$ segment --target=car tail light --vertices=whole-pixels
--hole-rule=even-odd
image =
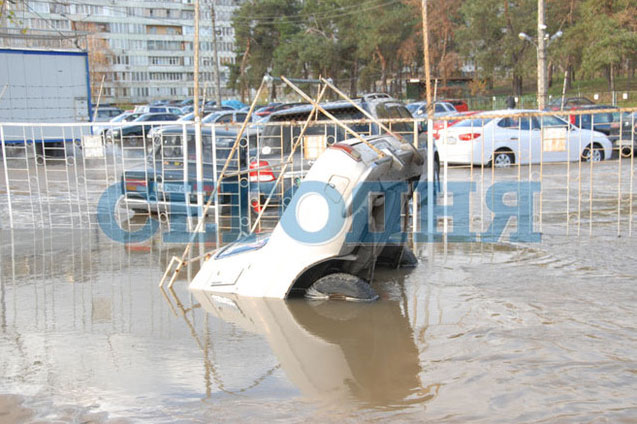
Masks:
[[[252,199],[251,202],[251,206],[256,213],[260,213],[262,209],[260,204],[258,200],[256,199]]]
[[[574,115],[569,115],[569,123],[575,125],[576,121],[576,116]]]
[[[470,141],[478,138],[483,134],[479,133],[466,133],[464,134],[460,134],[458,137],[459,140],[464,141]]]
[[[269,166],[269,162],[265,161],[255,161],[250,163],[249,168],[256,170],[249,173],[249,182],[268,182],[275,181],[274,174]],[[264,167],[266,169],[260,169]]]
[[[329,147],[332,149],[335,149],[340,150],[344,152],[349,156],[356,161],[360,161],[361,160],[361,156],[359,152],[355,150],[352,146],[344,143],[337,143]]]
[[[432,135],[435,140],[439,140],[440,139],[440,135],[436,130]]]
[[[140,179],[128,178],[124,180],[126,189],[126,191],[145,191],[147,187],[147,181],[143,179]]]

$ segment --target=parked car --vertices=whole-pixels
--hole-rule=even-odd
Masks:
[[[250,167],[255,170],[250,173],[251,190],[250,195],[250,202],[254,212],[258,213],[272,190],[279,173],[277,165],[286,159],[312,109],[311,105],[304,105],[272,113],[268,116],[269,120],[260,134],[258,149],[250,148]],[[290,167],[283,176],[283,184],[270,201],[270,205],[280,205],[283,200],[280,194],[290,191],[305,175],[319,155],[329,146],[351,137],[345,130],[332,122],[320,112],[318,119],[306,131],[303,145],[295,152],[294,166]],[[399,101],[383,93],[368,95],[355,100],[359,106],[373,117],[380,120],[401,119],[413,119],[406,107]],[[347,101],[335,101],[320,105],[331,114],[342,121],[353,121],[366,119],[363,113]],[[413,143],[414,130],[412,122],[389,123],[384,123],[394,132],[403,136],[407,142]],[[384,132],[374,123],[350,123],[346,125],[356,133],[363,135],[378,135]],[[294,120],[299,125],[291,126],[271,125],[278,122],[289,122]],[[426,138],[423,133],[419,138],[419,146],[426,146]],[[436,171],[439,167],[436,153],[434,159]]]
[[[93,134],[98,135],[105,135],[106,131],[111,128],[115,127],[117,123],[122,122],[128,122],[132,121],[136,119],[144,113],[127,112],[123,112],[115,117],[108,121],[111,124],[96,125],[92,126]]]
[[[166,113],[178,115],[182,114],[181,108],[174,106],[157,106],[145,105],[135,106],[134,112],[149,113]]]
[[[263,117],[267,116],[273,112],[275,107],[280,105],[283,103],[277,102],[272,102],[267,105],[263,106],[257,106],[254,111],[254,114],[258,117]]]
[[[110,106],[102,107],[100,106],[97,110],[97,114],[93,122],[107,122],[124,112],[120,109],[115,107]]]
[[[637,152],[637,112],[633,112],[622,115],[622,126],[621,137],[616,143],[618,149],[623,157],[629,157]]]
[[[456,117],[459,119],[447,120],[435,120],[433,124],[433,139],[438,140],[440,136],[440,131],[445,130],[445,124],[447,128],[448,128],[454,125],[459,122],[461,122],[463,117],[469,116],[481,113],[481,111],[467,111],[463,112],[458,112],[455,114],[450,114],[446,117]],[[426,132],[427,122],[423,122],[422,125],[423,131]]]
[[[182,134],[170,133],[152,143],[144,165],[124,172],[121,177],[123,198],[122,205],[136,212],[148,212],[171,215],[197,214],[197,176],[195,138],[194,133],[189,133],[185,142],[182,141]],[[217,160],[216,166],[217,172],[221,172],[236,137],[236,132],[215,129],[214,137],[211,129],[207,128],[202,131],[202,161],[204,178],[202,184],[204,195],[204,202],[208,201],[209,197],[214,190],[214,170],[213,157]],[[226,178],[219,190],[219,199],[221,204],[226,205],[237,203],[234,197],[238,191],[237,178]],[[245,168],[246,149],[241,149],[227,169],[230,172]],[[187,178],[184,178],[184,145],[186,149],[188,161]]]
[[[612,112],[606,112],[600,113],[595,110],[610,109],[618,109],[617,107],[608,105],[590,105],[588,106],[582,106],[571,110],[584,111],[590,111],[590,114],[573,114],[569,115],[569,122],[578,127],[584,129],[591,129],[595,131],[603,133],[608,136],[612,142],[616,142],[620,137],[620,125],[621,127],[621,138],[630,138],[632,128],[628,113]]]
[[[247,113],[238,111],[230,111],[222,110],[209,113],[201,120],[202,124],[227,124],[224,129],[226,130],[235,129],[239,130],[239,127],[247,117]],[[179,135],[183,134],[183,127],[180,125],[170,125],[153,128],[146,133],[146,137],[150,140],[164,137],[170,135]],[[184,115],[177,120],[179,122],[194,122],[194,113],[189,113],[191,114]],[[187,126],[187,134],[194,134],[194,126]]]
[[[446,99],[444,101],[453,105],[458,112],[465,112],[469,111],[469,109],[468,105],[465,100],[455,99]]]
[[[564,100],[563,106],[565,110],[575,108],[580,106],[593,105],[596,103],[585,97],[565,97]],[[557,98],[553,99],[548,103],[547,109],[552,110],[561,110],[562,106],[562,96]]]
[[[269,105],[256,111],[255,114],[259,119],[259,121],[264,121],[264,119],[273,113],[293,108],[299,106],[308,104],[306,103],[290,102],[292,103],[272,103]]]
[[[599,161],[610,158],[612,153],[612,142],[602,133],[578,128],[555,116],[527,117],[489,117],[489,115],[504,115],[511,112],[506,110],[486,112],[479,117],[462,121],[440,132],[438,147],[441,161],[446,161],[450,163],[508,167],[516,163],[526,164],[531,163],[569,161]],[[518,112],[531,113],[538,111],[526,110]]]
[[[433,106],[434,108],[434,116],[445,116],[451,114],[458,112],[457,111],[454,106],[450,103],[442,101],[436,101]],[[415,102],[407,105],[407,109],[411,112],[412,116],[416,118],[427,118],[427,106],[426,102]]]
[[[146,113],[141,115],[126,125],[119,127],[113,127],[106,132],[106,138],[108,142],[114,142],[119,143],[120,141],[130,146],[139,146],[143,144],[143,138],[151,129],[154,125],[153,122],[168,121],[177,121],[180,116],[168,113]]]

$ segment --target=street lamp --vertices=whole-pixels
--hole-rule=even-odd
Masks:
[[[544,110],[547,94],[546,67],[546,50],[552,43],[554,41],[563,35],[562,31],[558,31],[551,36],[543,33],[547,26],[541,25],[538,32],[538,42],[536,43],[534,39],[522,31],[518,35],[522,41],[527,41],[534,45],[537,49],[538,83],[538,94],[537,92],[538,107],[540,110]]]
[[[544,37],[544,40],[547,42],[546,47],[549,47],[552,42],[559,38],[563,35],[563,34],[562,30],[558,31],[553,35],[549,37],[547,33]],[[524,41],[525,40],[531,43],[537,48],[537,44],[532,37],[521,31],[518,35],[520,39]]]

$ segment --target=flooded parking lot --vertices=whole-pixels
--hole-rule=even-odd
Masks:
[[[338,422],[353,421],[535,422],[633,421],[637,410],[637,331],[635,327],[637,266],[633,256],[637,243],[634,237],[617,237],[614,225],[602,223],[594,236],[544,236],[541,243],[531,245],[459,243],[420,244],[419,265],[414,269],[380,271],[374,284],[382,299],[374,304],[219,298],[186,291],[185,281],[195,270],[186,271],[172,293],[156,288],[170,256],[181,252],[182,246],[165,246],[158,240],[128,247],[108,240],[98,229],[70,231],[36,230],[2,231],[0,317],[0,410],[4,422],[71,420],[86,422],[264,421],[269,420]]]
[[[414,269],[377,270],[373,286],[381,300],[372,304],[226,297],[187,291],[187,284],[199,270],[196,262],[183,269],[172,291],[157,287],[173,256],[181,256],[185,244],[169,244],[163,235],[171,223],[150,214],[159,229],[153,236],[130,245],[109,239],[96,220],[96,204],[108,186],[119,183],[122,172],[144,164],[143,154],[108,153],[104,158],[69,162],[67,157],[35,163],[27,155],[11,157],[0,177],[0,199],[13,206],[0,209],[0,422],[62,421],[95,422],[258,422],[277,420],[288,422],[432,421],[437,422],[634,422],[637,411],[637,287],[635,216],[634,159],[515,166],[505,169],[443,166],[442,190],[436,208],[443,212],[466,203],[467,213],[447,222],[449,239],[415,245],[419,263]],[[501,183],[518,194],[501,198],[503,205],[515,205],[529,189],[529,210],[517,212],[499,242],[484,242],[493,219],[491,188]],[[121,203],[114,214],[123,229],[144,226],[148,213],[134,217]],[[509,237],[528,217],[540,241],[511,242]],[[215,236],[193,256],[216,247]],[[422,232],[427,223],[417,219],[411,226]],[[443,232],[445,222],[438,220],[435,226]],[[424,210],[411,209],[419,219]]]

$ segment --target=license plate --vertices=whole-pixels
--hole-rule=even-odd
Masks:
[[[162,192],[173,193],[186,193],[191,191],[189,184],[179,183],[158,183],[157,185],[158,191]]]

